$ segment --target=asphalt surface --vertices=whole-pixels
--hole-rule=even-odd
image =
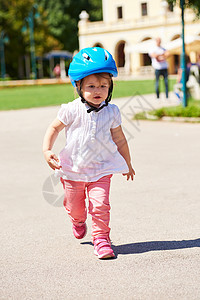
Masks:
[[[168,101],[163,98],[158,101],[151,95],[113,100],[121,108],[124,130],[130,145],[133,163],[136,173],[134,182],[127,182],[123,176],[117,174],[113,177],[111,191],[111,238],[117,258],[113,260],[99,260],[94,256],[90,233],[91,219],[88,215],[88,233],[82,241],[76,240],[73,236],[69,219],[61,205],[61,201],[63,193],[61,185],[57,183],[45,161],[41,150],[43,136],[48,125],[57,113],[58,107],[41,108],[15,111],[0,112],[0,132],[1,140],[0,155],[1,163],[0,186],[1,190],[0,207],[1,246],[0,251],[0,299],[55,299],[144,299],[189,300],[200,299],[200,159],[200,124],[148,121],[134,121],[130,119],[136,111],[166,105],[173,105],[177,103],[172,94]],[[56,153],[64,146],[64,135],[60,134],[54,149]]]

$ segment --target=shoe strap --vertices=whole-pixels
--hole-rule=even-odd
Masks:
[[[105,238],[101,239],[95,239],[94,243],[95,249],[96,247],[98,251],[100,248],[106,247],[110,248],[110,244],[107,239],[103,239]]]

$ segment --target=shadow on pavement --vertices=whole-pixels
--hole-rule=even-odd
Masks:
[[[191,248],[196,247],[200,247],[200,239],[194,239],[196,240],[191,240],[171,241],[154,241],[137,243],[133,243],[116,246],[114,244],[112,247],[115,253],[118,254],[135,254],[148,252],[153,251],[174,250]]]
[[[120,245],[117,246],[112,244],[112,247],[116,255],[121,254],[125,255],[128,254],[136,254],[148,252],[153,251],[175,250],[182,249],[192,248],[196,247],[200,247],[200,237],[199,239],[191,240],[187,240],[175,241],[177,240],[171,241],[152,241],[148,242],[132,243],[128,244]],[[92,243],[90,242],[83,242],[80,244],[85,245],[92,245]]]

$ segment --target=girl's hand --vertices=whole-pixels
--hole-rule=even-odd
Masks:
[[[58,169],[62,168],[61,167],[59,164],[58,166],[59,160],[57,157],[52,151],[48,150],[44,152],[44,155],[46,160],[49,165],[53,170]]]
[[[123,176],[127,176],[127,180],[129,180],[131,177],[132,182],[133,181],[135,173],[135,172],[131,165],[129,167],[129,172],[124,174],[123,175]]]

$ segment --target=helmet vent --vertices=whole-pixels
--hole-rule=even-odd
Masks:
[[[108,54],[105,50],[105,59],[107,62],[108,58]]]
[[[90,56],[88,54],[84,53],[83,52],[83,57],[88,60],[91,60]]]

